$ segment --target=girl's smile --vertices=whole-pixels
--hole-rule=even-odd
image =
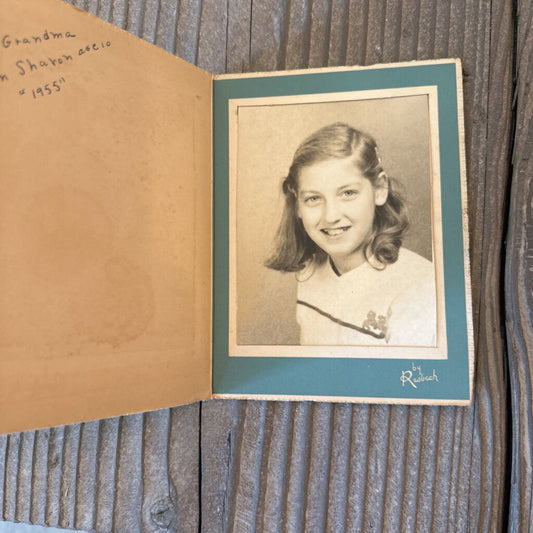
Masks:
[[[387,198],[387,185],[384,177],[377,188],[358,169],[351,157],[341,159],[329,159],[301,169],[298,179],[298,193],[297,197],[298,215],[309,237],[325,252],[331,257],[338,271],[342,274],[357,267],[366,260],[364,250],[373,229],[375,206],[384,204]]]
[[[346,226],[344,227],[338,228],[322,229],[321,231],[325,233],[327,235],[332,238],[340,236],[343,232],[348,230],[350,226]]]

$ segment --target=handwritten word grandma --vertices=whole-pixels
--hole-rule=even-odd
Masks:
[[[13,46],[30,45],[54,40],[74,38],[77,36],[69,31],[63,32],[54,32],[46,29],[37,35],[12,37],[10,34],[6,34],[2,37],[1,44],[2,48],[9,48]]]

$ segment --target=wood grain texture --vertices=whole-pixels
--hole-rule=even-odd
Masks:
[[[533,390],[532,382],[533,372],[533,161],[532,157],[533,143],[533,103],[531,97],[531,79],[533,68],[533,35],[530,30],[533,20],[533,10],[531,2],[521,1],[517,3],[517,45],[515,65],[516,79],[516,123],[512,161],[512,182],[510,194],[509,223],[507,242],[505,290],[506,302],[506,323],[509,358],[513,429],[510,506],[509,515],[509,531],[531,531],[533,527],[533,509],[531,504],[533,495]]]
[[[216,400],[157,412],[0,437],[0,514],[3,519],[104,532],[111,531],[236,531],[389,531],[501,531],[505,517],[507,432],[505,355],[500,284],[502,247],[506,223],[512,115],[514,22],[512,1],[456,0],[261,0],[71,0],[73,4],[214,73],[346,65],[458,56],[463,60],[472,279],[477,354],[475,400],[470,408],[349,405]],[[531,273],[533,268],[531,194],[531,104],[528,97],[531,71],[531,7],[522,0],[519,12],[517,119],[509,226],[506,287],[513,410],[513,466],[510,524],[515,531],[531,528],[531,355]]]
[[[471,477],[471,502],[479,502],[478,523],[481,530],[501,529],[502,525],[502,511],[505,494],[505,462],[507,450],[507,380],[504,341],[502,328],[503,306],[501,302],[501,274],[503,265],[501,261],[506,211],[506,192],[509,178],[508,165],[510,142],[512,91],[512,57],[514,32],[511,2],[493,2],[491,9],[490,65],[486,105],[486,131],[484,173],[484,187],[479,184],[479,177],[474,173],[474,183],[478,182],[477,190],[471,195],[478,207],[473,213],[477,228],[483,228],[481,241],[474,232],[472,265],[481,262],[479,285],[473,282],[474,298],[475,314],[479,308],[476,342],[477,357],[476,400],[474,405],[473,466],[479,465],[479,478]],[[471,153],[477,153],[474,146]]]

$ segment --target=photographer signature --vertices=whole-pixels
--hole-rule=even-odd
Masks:
[[[408,384],[415,388],[420,384],[424,382],[434,381],[439,382],[438,376],[435,369],[433,369],[432,374],[427,375],[423,373],[421,365],[416,365],[413,363],[411,363],[411,369],[403,370],[402,371],[400,378],[403,387]]]

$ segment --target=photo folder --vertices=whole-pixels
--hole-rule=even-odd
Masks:
[[[470,295],[461,64],[455,59],[385,65],[215,76],[59,0],[1,0],[0,93],[1,140],[0,147],[0,433],[7,433],[157,409],[213,398],[232,398],[466,405],[472,400],[473,349]],[[343,346],[342,352],[275,341],[263,352],[230,353],[234,273],[232,196],[241,190],[232,191],[235,150],[239,151],[239,124],[229,112],[259,100],[265,105],[284,106],[368,99],[371,91],[420,95],[428,98],[433,244],[438,300],[437,326],[444,324],[438,345],[444,348],[437,357],[404,347],[366,352],[355,346]],[[277,188],[279,175],[268,185]]]

